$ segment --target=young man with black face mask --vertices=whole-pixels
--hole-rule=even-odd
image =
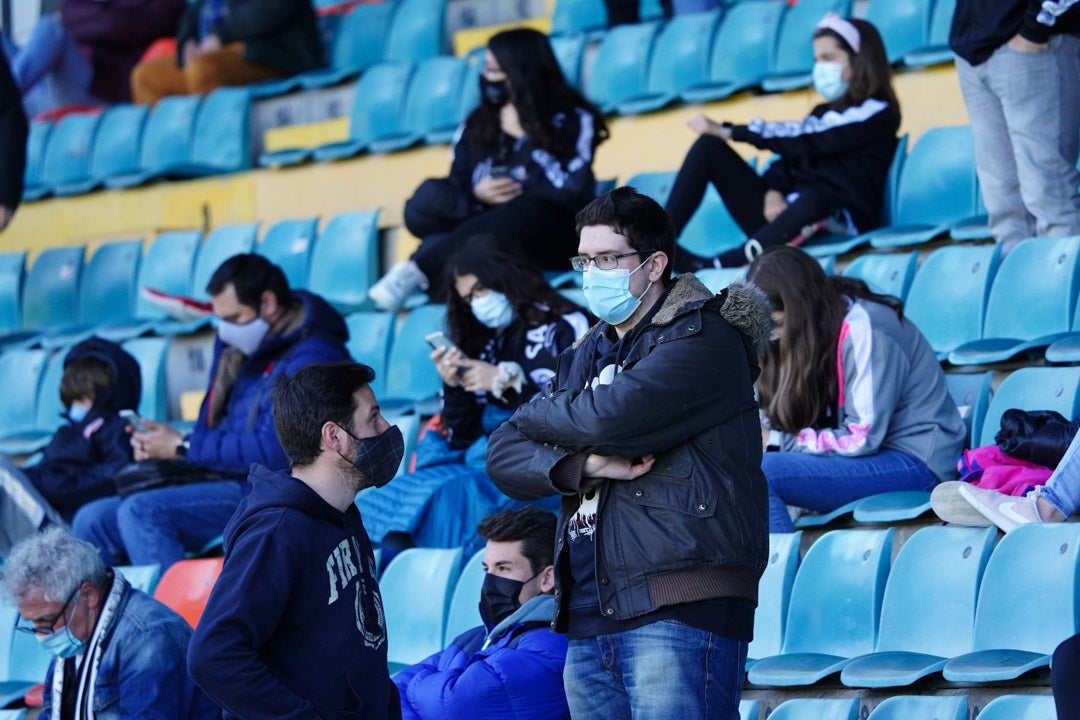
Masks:
[[[393,680],[401,694],[403,720],[443,720],[447,719],[492,720],[543,718],[547,720],[570,717],[563,689],[562,676],[567,644],[563,636],[552,633],[549,627],[554,612],[554,551],[556,520],[554,514],[529,505],[519,509],[506,509],[488,516],[478,524],[477,533],[487,541],[482,563],[487,573],[481,590],[480,609],[484,624],[459,635],[448,648],[397,674]]]
[[[395,475],[404,453],[401,431],[384,419],[370,386],[375,374],[370,367],[352,362],[309,366],[276,386],[273,393],[275,429],[292,466],[289,473],[254,465],[249,477],[252,488],[225,529],[225,565],[210,597],[189,654],[189,673],[225,711],[224,717],[245,719],[358,718],[377,720],[399,717],[397,694],[388,674],[385,620],[372,549],[354,501],[362,488],[384,485]]]

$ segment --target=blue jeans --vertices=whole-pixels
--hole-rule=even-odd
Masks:
[[[640,628],[615,634],[569,641],[564,673],[564,684],[569,707],[574,720],[692,720],[708,718],[712,720],[738,720],[741,689],[744,682],[747,643],[730,639],[673,621],[659,621]]]
[[[770,509],[770,532],[791,532],[794,528],[787,509],[788,505],[805,508],[822,513],[831,511],[857,499],[884,492],[912,490],[930,490],[939,480],[922,461],[898,450],[883,449],[872,455],[856,457],[822,456],[799,452],[770,452],[763,455],[762,468],[768,482]]]
[[[1080,432],[1074,437],[1058,465],[1041,492],[1041,496],[1057,509],[1067,519],[1080,508]]]
[[[10,55],[10,62],[12,73],[23,95],[24,110],[31,117],[63,105],[99,105],[104,103],[89,93],[93,72],[89,61],[77,44],[67,33],[58,13],[41,14],[24,46]]]
[[[129,563],[135,565],[160,564],[162,571],[185,557],[187,551],[197,552],[208,542],[221,534],[243,496],[243,482],[231,480],[190,484],[145,491],[122,499],[118,497],[106,498],[87,504],[76,513],[72,525],[72,535],[95,544],[107,566]]]

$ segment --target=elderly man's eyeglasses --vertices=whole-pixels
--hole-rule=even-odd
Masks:
[[[26,621],[19,615],[16,616],[15,630],[26,633],[41,636],[53,635],[56,631],[56,625],[62,617],[64,617],[71,602],[76,596],[82,583],[81,582],[69,596],[58,614],[50,620],[46,619],[42,625],[37,625],[31,624]]]
[[[638,255],[637,251],[620,254],[612,253],[602,253],[596,256],[581,255],[575,256],[570,258],[570,263],[573,270],[580,272],[584,272],[588,267],[591,261],[598,269],[605,270],[611,270],[617,268],[620,259]]]

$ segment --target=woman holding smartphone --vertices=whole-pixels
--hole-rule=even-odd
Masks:
[[[406,228],[423,242],[410,259],[396,264],[368,292],[373,301],[384,310],[397,311],[412,292],[424,288],[440,299],[445,288],[430,287],[440,281],[447,261],[473,234],[492,234],[544,269],[563,270],[576,248],[574,214],[593,198],[595,182],[591,166],[596,147],[608,137],[607,127],[601,113],[566,81],[545,34],[522,28],[497,33],[489,41],[480,78],[481,103],[468,117],[454,139],[450,177],[425,180],[404,206]]]
[[[446,309],[450,344],[440,343],[431,354],[443,381],[443,403],[440,414],[424,433],[417,446],[415,471],[397,478],[384,487],[360,494],[358,503],[371,539],[380,541],[390,532],[406,533],[418,544],[427,547],[452,547],[476,542],[475,527],[481,518],[510,501],[493,486],[485,471],[487,436],[522,404],[532,398],[553,377],[558,356],[589,329],[590,319],[585,312],[550,287],[541,273],[489,236],[474,237],[449,263],[446,280],[451,289]],[[446,513],[430,513],[431,507],[455,507],[454,522],[446,522]]]

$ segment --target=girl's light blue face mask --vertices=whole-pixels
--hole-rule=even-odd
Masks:
[[[489,289],[486,293],[478,295],[471,300],[470,305],[472,313],[480,323],[491,329],[501,329],[507,327],[514,319],[514,310],[508,299],[503,293]]]
[[[814,63],[812,74],[813,82],[816,91],[829,102],[836,100],[848,89],[848,83],[842,78],[845,64],[837,62],[818,61]]]
[[[592,313],[602,320],[612,325],[618,325],[626,320],[637,310],[644,296],[653,285],[651,281],[639,297],[630,292],[630,276],[642,268],[652,258],[651,254],[632,271],[624,268],[602,270],[591,264],[583,273],[583,290],[586,301]]]

